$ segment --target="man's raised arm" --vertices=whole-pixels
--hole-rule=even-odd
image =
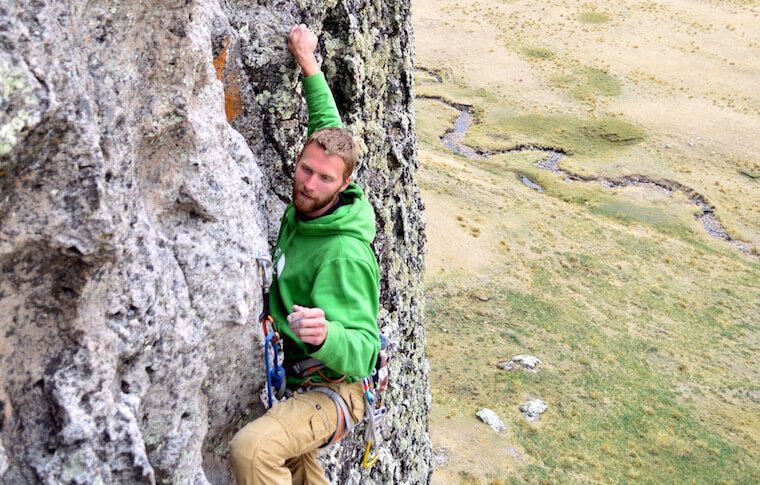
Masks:
[[[306,96],[309,114],[308,131],[307,136],[319,129],[330,126],[335,127],[342,127],[342,121],[332,94],[314,54],[318,41],[316,35],[309,30],[304,23],[291,27],[287,42],[289,50],[301,68],[304,74],[303,83]]]

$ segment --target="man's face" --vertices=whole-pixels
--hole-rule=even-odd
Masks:
[[[337,155],[326,156],[324,149],[316,144],[311,144],[303,150],[296,163],[292,194],[293,204],[298,212],[308,217],[317,217],[325,213],[338,200],[339,194],[349,185],[350,177],[344,181],[343,176],[345,165],[344,161]]]

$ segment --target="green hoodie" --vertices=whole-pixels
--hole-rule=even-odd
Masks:
[[[270,309],[277,329],[283,337],[286,363],[295,363],[311,357],[321,360],[327,366],[321,372],[327,379],[334,380],[344,375],[347,383],[369,376],[374,367],[380,346],[377,319],[379,304],[379,273],[376,259],[369,245],[375,238],[375,212],[359,187],[353,181],[341,195],[342,205],[333,212],[310,220],[300,220],[292,203],[288,205],[282,220],[278,241],[273,253],[275,276],[270,292]],[[323,77],[320,73],[303,79],[310,116],[309,133],[325,126],[342,126],[332,95]],[[291,332],[286,319],[294,304],[322,309],[328,322],[326,340],[318,347],[302,342]],[[288,376],[288,386],[296,386],[302,382],[300,378]],[[313,382],[324,381],[317,375],[312,377]]]

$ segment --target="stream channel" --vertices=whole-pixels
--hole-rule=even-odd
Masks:
[[[567,154],[563,149],[533,145],[520,145],[507,149],[492,151],[482,151],[464,144],[466,133],[474,121],[471,105],[451,102],[441,97],[435,96],[417,95],[417,98],[436,101],[456,109],[459,113],[452,127],[448,128],[442,138],[443,145],[451,151],[462,155],[471,160],[487,158],[494,155],[530,151],[540,151],[547,157],[537,162],[536,166],[562,177],[567,182],[577,182],[596,183],[608,188],[635,186],[645,187],[655,190],[661,190],[671,194],[677,191],[684,193],[692,203],[700,209],[699,219],[710,236],[729,242],[746,254],[751,255],[748,243],[732,239],[715,216],[713,207],[704,195],[676,181],[667,179],[658,179],[642,174],[635,174],[617,177],[585,176],[573,173],[559,167],[560,162]],[[519,178],[523,183],[543,194],[543,188],[522,174]],[[439,75],[429,70],[417,68],[434,77],[435,81],[423,84],[439,84],[443,81]]]

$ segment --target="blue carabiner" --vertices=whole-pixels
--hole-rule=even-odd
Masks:
[[[267,381],[268,399],[269,408],[271,408],[273,404],[273,399],[272,388],[281,389],[284,383],[285,375],[285,370],[278,362],[277,336],[276,332],[271,332],[267,334],[265,341],[265,357]],[[272,364],[270,364],[269,351],[270,343],[273,350],[273,357]]]

